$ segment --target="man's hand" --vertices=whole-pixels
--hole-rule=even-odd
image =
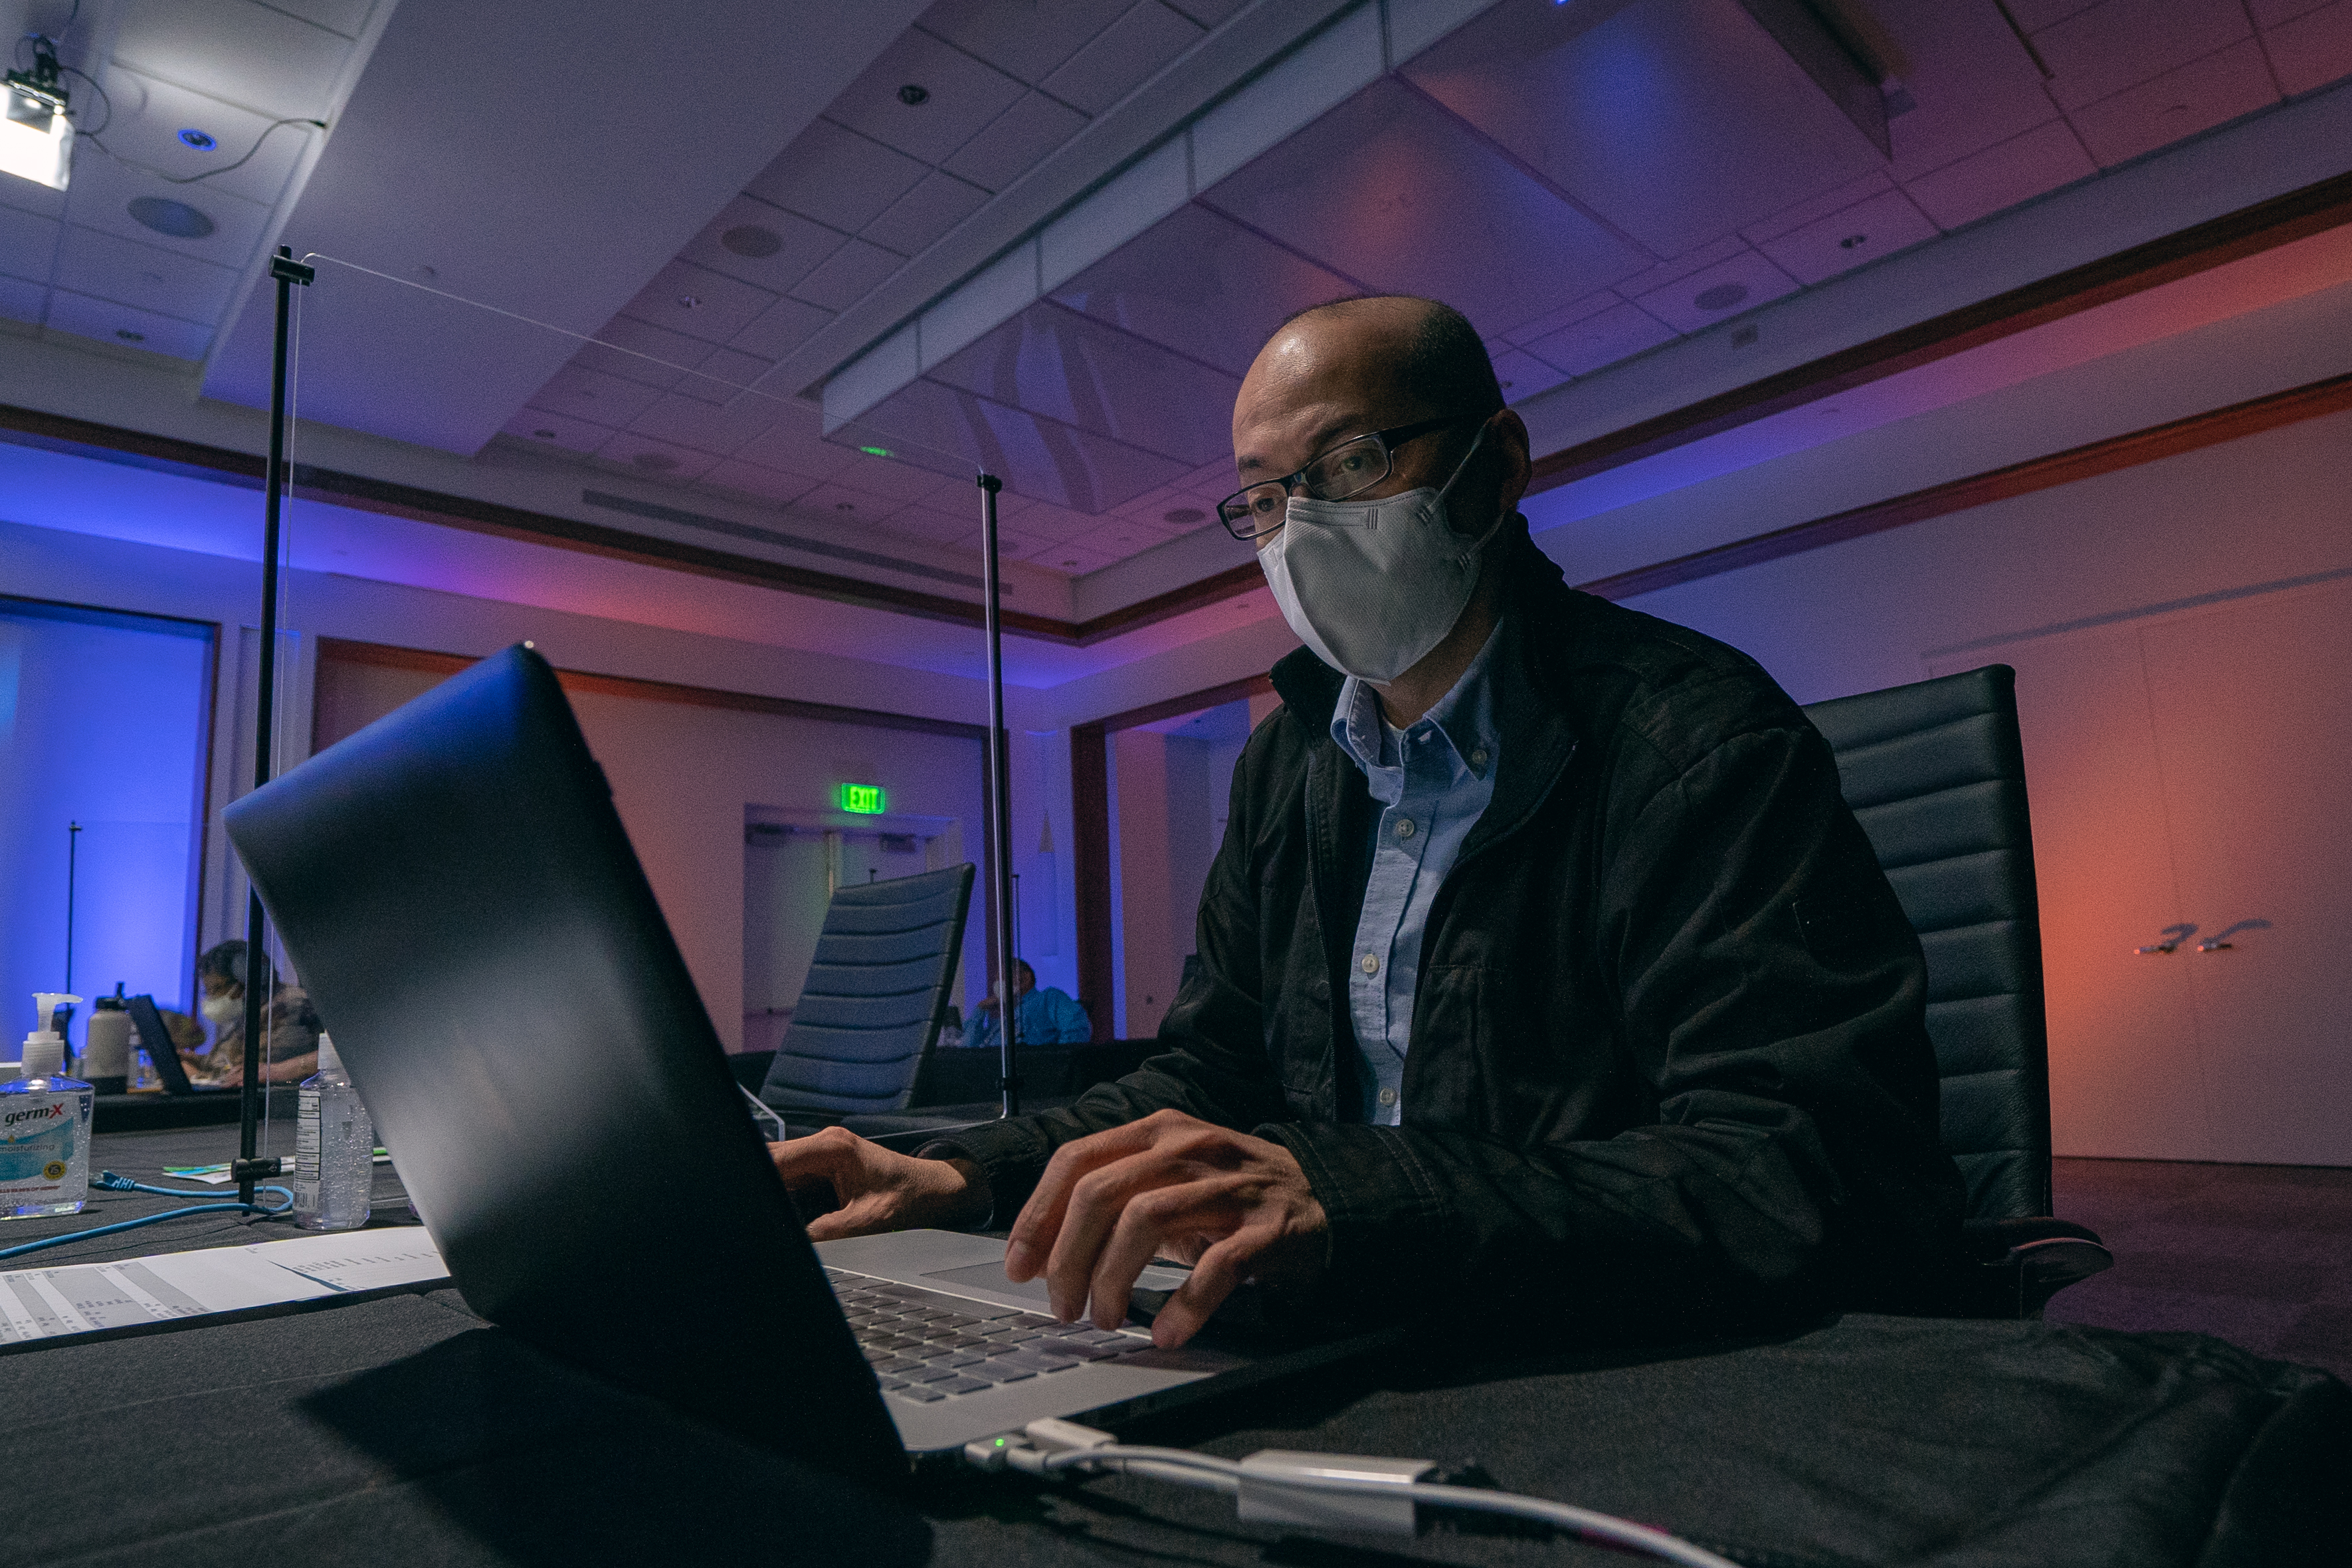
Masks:
[[[1283,1146],[1163,1110],[1143,1120],[1074,1142],[1058,1150],[1011,1232],[1005,1271],[1016,1282],[1045,1276],[1055,1317],[1074,1321],[1091,1301],[1094,1322],[1108,1330],[1124,1321],[1135,1280],[1155,1256],[1193,1264],[1190,1280],[1172,1295],[1153,1323],[1154,1343],[1170,1349],[1190,1339],[1239,1284],[1251,1278],[1283,1288],[1309,1284],[1322,1272],[1328,1218],[1295,1157]]]
[[[838,1206],[807,1223],[809,1238],[818,1241],[921,1226],[969,1225],[987,1216],[992,1205],[989,1185],[978,1166],[966,1160],[918,1159],[885,1148],[835,1126],[808,1136],[770,1145],[771,1157],[789,1191],[829,1188]]]

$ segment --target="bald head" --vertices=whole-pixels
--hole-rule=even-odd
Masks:
[[[1235,411],[1236,454],[1244,480],[1256,476],[1240,438],[1244,425],[1261,423],[1276,409],[1313,404],[1352,411],[1377,408],[1389,426],[1449,415],[1481,419],[1505,405],[1485,346],[1465,317],[1439,301],[1407,295],[1350,297],[1312,307],[1289,316],[1269,338],[1244,379]]]

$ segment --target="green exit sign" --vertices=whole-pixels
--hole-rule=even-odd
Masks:
[[[865,815],[881,814],[887,810],[887,795],[880,785],[845,783],[840,785],[839,797],[840,808],[848,813]]]

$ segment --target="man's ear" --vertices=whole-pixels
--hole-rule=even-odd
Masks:
[[[1522,419],[1514,410],[1505,408],[1491,420],[1491,444],[1495,446],[1503,461],[1499,498],[1501,512],[1516,511],[1532,479],[1529,436]]]

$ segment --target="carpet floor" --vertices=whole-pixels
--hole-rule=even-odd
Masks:
[[[2327,1369],[2352,1383],[2352,1169],[2061,1158],[2054,1163],[2055,1209],[2060,1216],[2093,1227],[2116,1255],[2115,1268],[2059,1293],[2045,1310],[2047,1320],[2135,1331],[2187,1330],[2212,1334],[2261,1355]]]

